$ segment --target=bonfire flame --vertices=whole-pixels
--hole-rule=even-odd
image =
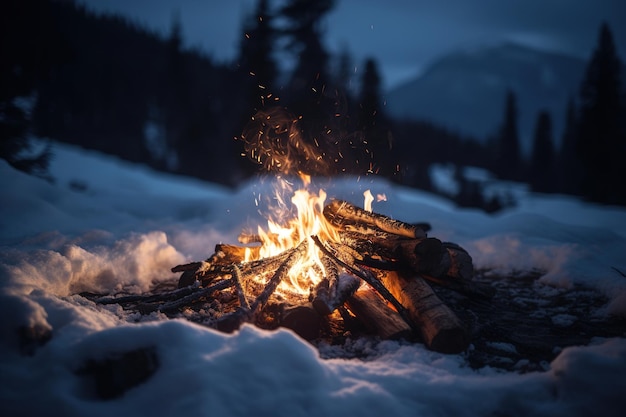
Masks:
[[[320,282],[326,273],[320,257],[320,252],[310,236],[317,235],[321,240],[332,241],[338,241],[337,229],[327,221],[323,215],[323,210],[327,195],[325,191],[321,189],[316,193],[309,191],[310,177],[303,174],[301,176],[304,183],[304,187],[295,191],[290,201],[297,211],[296,217],[283,221],[268,220],[266,229],[258,226],[258,232],[262,245],[260,249],[260,258],[264,258],[277,255],[287,250],[295,247],[303,241],[309,239],[308,252],[288,273],[289,281],[283,281],[277,290],[284,293],[308,294],[310,288]],[[276,194],[279,201],[281,192],[277,190]]]
[[[258,228],[258,235],[262,245],[259,254],[260,258],[275,256],[295,247],[305,240],[308,240],[308,254],[288,272],[289,281],[281,283],[276,290],[282,293],[308,294],[310,288],[322,280],[326,272],[321,261],[319,250],[310,237],[314,235],[323,241],[338,241],[338,231],[322,216],[327,194],[321,189],[315,193],[308,190],[311,183],[310,176],[302,173],[317,175],[330,175],[333,171],[332,164],[337,165],[339,160],[344,158],[339,145],[339,141],[333,141],[334,130],[328,126],[321,132],[303,129],[301,116],[295,117],[283,108],[276,107],[257,112],[245,128],[241,136],[245,150],[243,154],[262,167],[264,171],[277,173],[280,180],[274,197],[279,207],[273,207],[275,216],[278,220],[268,220],[267,229]],[[290,176],[298,174],[303,181],[303,187],[295,192],[291,198],[291,204],[297,209],[297,217],[285,221],[285,211],[277,212],[288,207],[283,196],[292,191],[291,184],[279,176]],[[374,198],[369,191],[364,206],[371,212],[371,204]],[[249,251],[246,260],[253,260]],[[385,198],[378,195],[378,201]],[[351,141],[351,147],[356,147]]]

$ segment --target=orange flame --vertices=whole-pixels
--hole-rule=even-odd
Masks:
[[[321,189],[315,194],[306,189],[310,186],[310,176],[301,175],[305,187],[295,191],[291,199],[291,204],[296,208],[297,216],[285,222],[268,220],[266,231],[259,225],[258,232],[262,245],[260,249],[260,259],[276,255],[295,247],[304,240],[309,239],[308,252],[288,273],[289,281],[283,281],[276,290],[284,293],[308,294],[310,288],[322,280],[326,272],[320,258],[320,252],[310,236],[316,235],[322,240],[337,241],[338,237],[336,228],[327,221],[323,215],[323,210],[327,195],[325,191]],[[281,192],[276,190],[276,197],[278,201],[282,201]]]
[[[321,252],[310,237],[314,235],[323,241],[339,241],[339,230],[325,219],[323,211],[327,196],[326,192],[322,188],[316,193],[309,191],[311,180],[310,176],[300,173],[303,183],[303,187],[295,191],[292,196],[290,202],[297,212],[296,216],[287,220],[282,219],[275,221],[268,218],[266,230],[259,225],[257,233],[261,242],[259,253],[259,259],[278,255],[297,246],[306,239],[308,243],[308,252],[287,273],[288,279],[281,282],[275,291],[284,296],[290,294],[298,296],[308,295],[311,288],[320,282],[327,273],[321,260]],[[285,190],[291,190],[291,184],[283,180],[275,193],[275,197],[281,207],[286,205],[282,195]],[[363,193],[365,198],[364,205],[369,212],[374,198],[369,189]],[[247,251],[246,261],[253,260],[250,256],[250,251]],[[266,284],[261,276],[256,278],[262,284]],[[378,195],[376,201],[385,199]]]

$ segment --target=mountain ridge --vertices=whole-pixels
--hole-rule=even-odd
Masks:
[[[517,99],[519,132],[523,153],[529,153],[538,112],[544,109],[550,112],[553,125],[553,135],[556,145],[560,144],[568,99],[577,97],[586,66],[586,60],[561,53],[537,49],[510,42],[497,45],[458,51],[442,56],[417,77],[394,88],[386,94],[387,110],[391,117],[424,120],[428,120],[464,135],[468,135],[484,142],[496,135],[503,118],[506,91],[510,89],[515,92]]]

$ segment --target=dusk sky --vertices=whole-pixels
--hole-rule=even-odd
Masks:
[[[560,51],[586,59],[590,57],[602,22],[608,22],[613,32],[621,60],[626,62],[626,0],[450,0],[442,1],[408,0],[338,0],[335,7],[325,20],[326,32],[323,42],[332,53],[348,48],[358,68],[366,57],[374,57],[378,61],[385,87],[389,88],[415,76],[437,57],[461,49],[473,48],[509,41],[513,41],[543,49]],[[149,28],[164,34],[168,33],[174,13],[179,13],[186,45],[200,49],[216,60],[223,62],[231,61],[236,56],[243,18],[255,8],[256,0],[78,0],[94,11],[120,13]],[[272,5],[281,3],[273,0]]]

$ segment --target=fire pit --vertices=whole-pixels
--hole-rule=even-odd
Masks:
[[[492,288],[472,282],[473,268],[471,256],[458,245],[441,241],[426,234],[431,228],[426,224],[409,224],[371,211],[373,195],[366,191],[363,209],[342,199],[326,202],[326,194],[322,189],[311,193],[311,177],[303,172],[327,175],[332,166],[344,158],[340,141],[325,144],[316,136],[307,139],[299,125],[302,117],[294,117],[282,109],[275,108],[255,114],[242,135],[246,155],[265,170],[281,176],[298,174],[303,181],[302,188],[292,193],[289,205],[279,190],[275,199],[286,212],[298,212],[286,220],[282,215],[276,221],[268,220],[267,229],[259,227],[257,233],[241,233],[238,244],[217,244],[213,254],[203,261],[176,266],[171,271],[182,273],[176,290],[158,294],[102,299],[98,302],[133,305],[142,312],[160,311],[165,313],[194,315],[196,321],[223,331],[231,332],[248,322],[267,329],[288,327],[307,340],[314,340],[329,334],[355,331],[356,325],[383,339],[402,337],[421,340],[430,349],[443,352],[459,352],[465,350],[469,342],[467,328],[430,287],[431,283],[477,297],[491,297]]]
[[[144,313],[159,311],[173,315],[192,308],[203,324],[230,333],[246,322],[268,329],[283,327],[289,328],[309,341],[359,328],[383,339],[404,338],[421,341],[432,350],[449,353],[461,352],[467,348],[469,341],[466,327],[430,287],[431,283],[477,297],[491,297],[491,288],[472,282],[473,269],[471,256],[460,247],[428,236],[429,226],[425,224],[412,225],[371,211],[372,194],[366,191],[364,209],[340,199],[327,202],[324,190],[312,194],[304,188],[294,192],[291,202],[297,210],[297,216],[282,224],[268,220],[267,230],[260,227],[257,234],[241,233],[238,244],[217,244],[214,253],[203,261],[175,266],[171,271],[182,273],[176,290],[149,295],[99,299],[99,303],[115,303],[134,307]],[[305,176],[305,186],[310,183]]]

